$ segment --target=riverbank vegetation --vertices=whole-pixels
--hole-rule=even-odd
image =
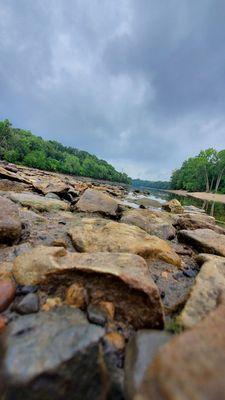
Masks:
[[[138,179],[134,179],[133,178],[132,183],[133,188],[139,189],[140,188],[146,188],[162,189],[170,189],[170,182],[166,181],[151,181]]]
[[[79,176],[83,176],[130,184],[131,180],[126,174],[116,171],[114,167],[103,160],[101,160],[85,151],[82,151],[75,148],[64,146],[56,141],[48,140],[44,140],[40,137],[33,135],[30,131],[14,128],[8,120],[0,121],[0,157],[6,161],[31,167]]]
[[[200,152],[197,156],[190,158],[183,163],[180,169],[175,170],[172,175],[171,180],[171,189],[181,189],[194,192],[195,191],[202,191],[216,193],[225,193],[225,150],[218,151],[212,148],[205,150]]]

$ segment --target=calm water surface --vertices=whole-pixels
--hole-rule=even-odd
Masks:
[[[146,187],[142,189],[150,192],[150,195],[143,196],[141,197],[146,197],[152,199],[152,200],[156,200],[163,204],[164,203],[170,200],[175,198],[179,200],[182,205],[193,205],[197,207],[205,209],[206,213],[210,215],[214,216],[217,221],[224,225],[225,223],[225,204],[220,203],[216,202],[205,201],[198,199],[190,198],[178,195],[164,191],[156,190],[158,189],[146,188]]]

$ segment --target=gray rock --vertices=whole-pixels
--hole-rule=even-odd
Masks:
[[[45,196],[46,198],[60,200],[60,198],[57,194],[53,193],[49,192],[51,193],[47,193]]]
[[[94,305],[90,304],[87,309],[87,316],[89,321],[93,323],[104,327],[107,321],[107,315],[105,311]]]
[[[132,400],[139,389],[145,374],[147,368],[150,364],[155,355],[161,346],[170,340],[171,336],[169,333],[165,332],[154,331],[148,330],[139,330],[135,335],[129,342],[126,348],[125,361],[125,376],[124,383],[126,399],[128,400]]]
[[[29,293],[16,305],[15,310],[16,311],[20,314],[28,314],[37,313],[39,310],[39,298],[37,294],[33,293]]]
[[[60,400],[68,398],[80,400],[87,399],[99,399],[104,389],[104,383],[101,379],[101,366],[99,362],[99,341],[104,334],[104,329],[88,323],[84,314],[79,310],[67,307],[62,307],[46,312],[41,312],[36,315],[23,316],[12,322],[9,327],[6,343],[7,349],[4,364],[4,370],[7,375],[7,388],[3,399],[25,400],[30,399],[34,400],[43,399]]]
[[[87,189],[76,204],[76,206],[79,211],[88,212],[97,212],[108,215],[112,216],[116,216],[117,214],[118,207],[118,203],[115,199],[108,195],[98,190],[92,189]]]

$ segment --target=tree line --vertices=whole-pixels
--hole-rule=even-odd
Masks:
[[[200,191],[225,193],[225,150],[218,151],[210,147],[209,149],[201,151],[197,156],[190,158],[183,163],[180,169],[173,171],[171,178],[171,189],[183,189],[189,191]]]
[[[166,181],[152,181],[137,179],[133,179],[132,181],[132,185],[133,187],[138,189],[139,188],[148,188],[161,189],[165,189],[165,190],[170,188],[170,182]]]
[[[79,150],[75,148],[63,146],[61,143],[53,140],[45,140],[38,136],[33,135],[30,131],[14,128],[8,119],[0,122],[0,157],[6,161],[40,169],[54,171],[78,176],[82,176],[130,184],[131,180],[127,175],[127,174],[116,171],[114,167],[103,160],[99,159],[95,156],[88,153],[88,152]]]

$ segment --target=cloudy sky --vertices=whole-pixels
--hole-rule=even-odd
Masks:
[[[28,129],[45,138],[58,140],[65,144],[89,151],[110,162],[116,167],[134,177],[150,179],[167,179],[172,171],[186,158],[208,147],[225,148],[225,0],[0,0],[0,119],[9,118],[15,126]]]

